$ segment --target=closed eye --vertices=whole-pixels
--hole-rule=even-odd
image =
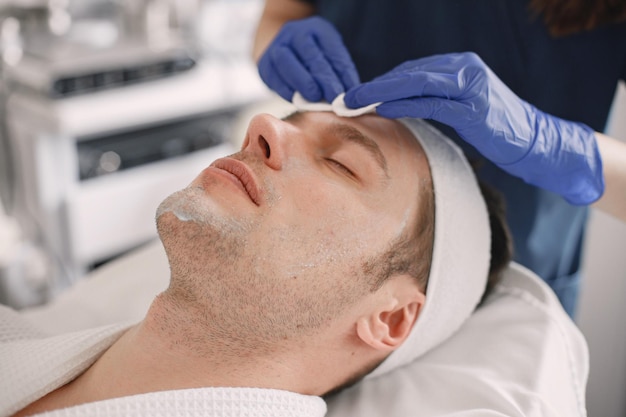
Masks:
[[[336,160],[329,158],[326,160],[328,161],[338,169],[353,177],[357,177],[356,176],[353,171],[348,168],[343,164]]]

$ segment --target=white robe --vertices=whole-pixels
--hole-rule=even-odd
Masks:
[[[18,313],[0,305],[0,417],[7,417],[74,379],[95,362],[128,328],[130,324],[113,325],[55,336],[47,336],[28,324]],[[139,417],[168,416],[229,417],[233,416],[262,417],[323,417],[326,412],[326,404],[320,397],[308,396],[280,390],[252,388],[226,388],[218,387],[175,390],[149,393],[93,402],[40,414],[51,417],[90,416],[126,416]]]

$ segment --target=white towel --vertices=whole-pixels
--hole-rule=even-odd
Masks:
[[[14,310],[0,305],[0,376],[0,417],[11,415],[38,399],[71,381],[87,369],[113,343],[120,337],[130,324],[111,325],[62,335],[48,336],[33,327]]]
[[[0,400],[0,417],[8,417],[26,406],[69,382],[86,370],[120,337],[130,324],[114,325],[54,336],[46,336],[34,328],[16,312],[0,305]],[[321,398],[280,390],[252,388],[234,388],[211,387],[205,388],[164,391],[123,397],[88,403],[44,413],[46,417],[69,417],[110,416],[149,417],[155,416],[218,417],[243,416],[256,417],[322,417],[326,412],[326,404]]]
[[[326,405],[320,397],[307,396],[280,390],[253,388],[215,387],[154,392],[89,403],[57,410],[37,415],[41,417],[154,417],[308,417],[323,417],[326,412]]]

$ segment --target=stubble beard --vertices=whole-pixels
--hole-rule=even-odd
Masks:
[[[207,197],[202,188],[191,187],[172,194],[157,209],[157,227],[169,259],[171,271],[171,284],[164,294],[171,303],[176,304],[192,329],[197,329],[199,334],[195,348],[197,352],[211,345],[207,340],[220,344],[235,354],[246,354],[252,350],[257,353],[270,353],[290,339],[302,339],[318,331],[346,306],[353,302],[354,289],[338,291],[346,296],[338,302],[332,303],[333,296],[315,290],[316,273],[320,273],[314,265],[307,265],[295,271],[278,269],[289,263],[280,260],[281,254],[288,257],[290,251],[285,251],[284,241],[292,242],[296,251],[298,246],[297,234],[292,227],[285,227],[282,234],[274,228],[270,238],[266,233],[262,248],[259,242],[249,239],[263,219],[255,218],[255,222],[232,218],[232,213],[223,214],[220,207],[207,206]],[[299,285],[285,285],[284,276],[287,272],[293,282],[303,280]],[[300,237],[303,243],[310,237]]]
[[[200,187],[191,186],[174,193],[168,197],[159,205],[156,215],[157,230],[166,250],[170,264],[173,285],[180,279],[193,279],[197,275],[202,276],[204,282],[208,277],[204,276],[209,271],[222,276],[227,273],[219,270],[222,266],[233,265],[234,261],[242,256],[246,239],[252,228],[251,224],[241,219],[237,219],[233,216],[222,213],[222,209],[216,204],[211,204],[204,190]]]

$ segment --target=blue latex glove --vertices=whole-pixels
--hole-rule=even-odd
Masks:
[[[299,91],[305,99],[314,103],[324,99],[330,103],[339,94],[354,86],[359,84],[359,77],[354,64],[342,40],[341,36],[331,23],[316,16],[286,23],[264,53],[258,63],[259,74],[265,83],[287,101],[291,101],[295,91]]]
[[[349,90],[344,99],[347,107],[356,108],[376,102],[385,102],[376,109],[379,115],[390,118],[409,117],[431,119],[448,125],[455,129],[459,136],[473,146],[485,157],[507,172],[522,179],[531,184],[562,195],[570,204],[581,205],[590,204],[601,196],[604,190],[602,163],[593,130],[582,124],[564,120],[544,113],[515,95],[487,66],[475,53],[459,53],[433,56],[406,62],[380,77]]]

